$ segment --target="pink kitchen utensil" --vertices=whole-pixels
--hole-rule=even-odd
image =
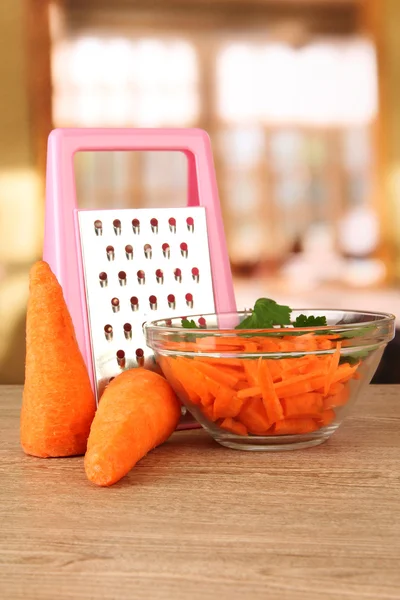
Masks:
[[[97,400],[109,381],[123,370],[140,366],[152,359],[152,352],[145,344],[142,326],[145,321],[172,316],[228,312],[236,311],[233,287],[209,138],[204,131],[196,129],[57,129],[50,134],[48,144],[44,257],[60,282],[74,325],[78,342],[86,363]],[[74,154],[81,151],[133,151],[179,151],[186,155],[188,166],[188,185],[187,206],[182,208],[85,210],[78,209],[74,173]]]

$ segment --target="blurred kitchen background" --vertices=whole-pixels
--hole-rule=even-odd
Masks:
[[[21,383],[23,379],[25,311],[27,299],[27,276],[30,265],[42,255],[46,147],[48,132],[55,127],[87,126],[204,127],[211,137],[238,304],[249,308],[257,297],[265,295],[295,306],[342,307],[400,312],[400,0],[2,0],[0,10],[0,129],[0,383]],[[76,182],[80,207],[183,206],[186,195],[186,167],[183,155],[170,153],[80,153],[75,160]]]

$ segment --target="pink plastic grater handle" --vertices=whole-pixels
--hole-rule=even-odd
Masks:
[[[234,293],[215,176],[211,146],[208,134],[200,129],[97,129],[58,129],[51,132],[48,145],[44,258],[50,265],[62,286],[65,298],[74,324],[78,342],[88,367],[93,386],[94,378],[84,284],[83,265],[76,217],[77,205],[74,166],[74,156],[77,151],[179,151],[186,155],[188,162],[188,206],[204,206],[206,211],[215,306],[217,312],[231,312],[236,310]]]

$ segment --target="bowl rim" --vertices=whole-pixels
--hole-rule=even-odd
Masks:
[[[346,309],[336,309],[332,308],[328,309],[314,308],[293,308],[291,312],[300,313],[306,312],[321,313],[331,313],[338,312],[344,314],[351,313],[358,315],[380,317],[376,319],[354,323],[349,323],[321,326],[297,327],[295,328],[288,326],[269,328],[239,329],[204,328],[192,329],[179,327],[160,325],[160,323],[172,319],[177,320],[216,316],[224,317],[242,315],[249,315],[252,310],[225,311],[193,314],[184,316],[170,316],[157,319],[153,321],[146,321],[143,326],[144,331],[149,331],[178,334],[182,332],[186,334],[202,335],[211,334],[225,335],[234,333],[237,335],[249,335],[249,334],[281,332],[285,330],[289,332],[293,330],[304,333],[317,331],[320,332],[326,331],[335,332],[358,329],[362,329],[373,325],[376,326],[395,322],[396,318],[395,314],[375,311],[370,311]]]

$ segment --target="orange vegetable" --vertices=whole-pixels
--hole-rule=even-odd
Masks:
[[[261,388],[257,386],[253,386],[255,387],[247,387],[237,392],[237,394],[238,398],[242,398],[243,399],[252,397],[256,396],[260,396],[261,398]]]
[[[282,399],[282,402],[285,418],[303,416],[313,417],[316,416],[324,410],[323,395],[313,392],[307,393]]]
[[[250,359],[243,359],[243,367],[248,381],[250,385],[254,386],[258,386],[258,365],[256,360]]]
[[[226,430],[239,435],[247,435],[247,429],[243,424],[238,421],[237,421],[230,417],[228,417],[223,420],[220,425],[221,428],[226,429]]]
[[[285,419],[281,421],[276,422],[271,433],[281,435],[298,434],[311,433],[319,428],[314,419],[310,418],[301,418],[297,419]]]
[[[264,406],[269,421],[272,423],[281,419],[284,417],[282,407],[275,389],[268,365],[261,357],[258,362],[258,381],[261,389]]]
[[[195,379],[186,367],[186,360],[178,357],[176,359],[170,360],[164,357],[164,361],[168,364],[169,368],[173,375],[173,381],[175,380],[179,381],[180,387],[184,389],[184,394],[192,403],[197,405],[201,403],[200,392],[202,378],[199,373]],[[175,390],[179,393],[178,389]]]
[[[39,261],[32,268],[30,274],[30,293],[27,310],[26,333],[26,357],[25,382],[21,415],[20,436],[22,448],[28,454],[40,457],[56,457],[85,454],[91,422],[95,413],[95,401],[86,367],[76,340],[72,321],[64,300],[62,289],[47,263]]]
[[[332,385],[333,379],[337,370],[339,365],[340,357],[341,344],[339,341],[336,346],[336,349],[331,359],[327,376],[324,388],[324,394],[327,395],[329,391],[330,386]]]
[[[297,357],[277,359],[233,358],[210,358],[200,355],[190,359],[181,357],[168,359],[170,363],[178,362],[183,384],[187,392],[187,398],[197,405],[206,417],[213,421],[230,418],[243,425],[250,434],[262,435],[279,432],[305,433],[326,425],[336,417],[333,408],[341,406],[347,402],[349,395],[348,381],[357,376],[358,365],[340,364],[341,344],[337,342],[337,335],[316,336],[311,333],[293,337],[289,335],[279,339],[267,337],[246,337],[215,338],[211,336],[197,340],[197,347],[203,351],[207,349],[234,351],[238,349],[246,355],[265,351],[276,352],[281,347],[289,351],[328,349],[335,349],[332,354],[308,354]]]
[[[242,400],[230,390],[227,390],[221,387],[219,393],[216,395],[214,403],[214,411],[213,415],[215,420],[221,418],[232,417],[236,417],[239,413],[243,405],[243,400]]]
[[[235,374],[233,375],[215,366],[196,360],[194,360],[193,363],[194,368],[198,370],[207,376],[218,382],[230,387],[234,387],[237,383],[239,381],[239,377]]]
[[[322,427],[329,425],[334,420],[336,416],[334,410],[330,409],[327,409],[322,412],[318,419]]]
[[[165,379],[157,374],[143,369],[132,369],[122,373],[109,384],[104,392],[91,427],[84,463],[86,474],[90,481],[100,486],[109,486],[121,479],[151,450],[166,440],[174,431],[178,423],[181,412],[179,402],[172,389]]]
[[[247,429],[251,433],[257,435],[265,435],[271,426],[272,424],[268,419],[262,399],[257,398],[253,398],[245,404],[239,414],[238,419]]]
[[[334,394],[327,396],[324,400],[324,408],[326,409],[338,407],[345,405],[348,401],[350,393],[348,386],[341,384],[336,384],[336,389]]]

